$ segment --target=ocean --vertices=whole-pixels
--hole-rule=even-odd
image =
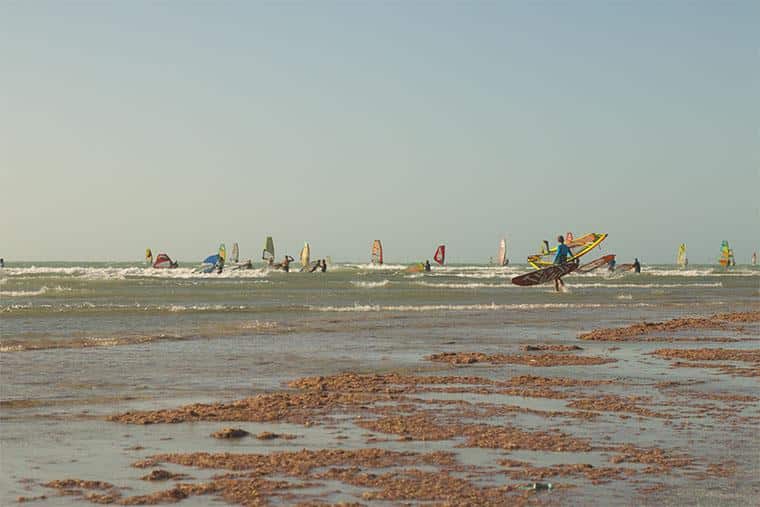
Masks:
[[[280,272],[263,269],[227,270],[221,274],[199,274],[188,268],[158,270],[131,263],[37,263],[10,264],[0,270],[0,445],[0,504],[8,505],[23,495],[40,494],[42,481],[73,476],[142,485],[130,472],[122,436],[139,434],[134,428],[104,421],[102,417],[127,410],[167,408],[189,403],[231,400],[274,391],[296,377],[354,372],[439,372],[444,366],[424,361],[426,354],[448,351],[498,352],[533,343],[576,343],[578,334],[595,328],[625,326],[634,322],[760,310],[760,267],[738,266],[727,270],[718,266],[693,265],[683,269],[670,265],[645,265],[641,274],[597,272],[566,277],[567,291],[557,294],[551,285],[524,288],[510,284],[511,277],[529,270],[528,266],[447,265],[426,273],[409,273],[404,265],[334,264],[324,273]],[[198,435],[161,430],[155,435],[140,429],[140,438],[151,441],[150,449],[179,450]],[[509,373],[578,374],[572,367],[545,368],[510,366]],[[653,375],[636,361],[611,373],[642,379]],[[608,344],[583,343],[586,352],[615,357]],[[631,502],[633,493],[607,492],[614,499]],[[79,505],[76,497],[59,497],[54,504]],[[741,379],[736,385],[738,392],[752,391],[752,385]],[[651,350],[642,344],[634,352]],[[215,442],[199,446],[214,449]]]

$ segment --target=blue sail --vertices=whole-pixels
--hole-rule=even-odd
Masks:
[[[218,263],[220,258],[218,254],[214,254],[209,256],[203,260],[203,264],[209,264],[214,265]]]

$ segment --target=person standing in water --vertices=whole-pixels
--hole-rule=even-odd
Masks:
[[[563,236],[559,235],[557,239],[558,243],[557,250],[554,260],[554,265],[560,265],[566,263],[569,256],[573,256],[570,248],[565,245]],[[560,290],[560,286],[562,287],[566,286],[559,276],[555,281],[555,289],[558,293]]]
[[[641,266],[639,261],[636,257],[633,264],[634,270],[636,273],[640,273],[641,271]]]
[[[281,264],[281,268],[286,272],[289,272],[289,264],[295,260],[294,258],[286,254]]]
[[[322,273],[326,272],[327,268],[326,258],[321,260],[321,265],[320,269]]]
[[[426,260],[424,264],[424,271],[426,272],[430,272],[431,270],[431,266],[429,260]]]
[[[4,259],[2,258],[0,258],[0,268],[4,268]]]

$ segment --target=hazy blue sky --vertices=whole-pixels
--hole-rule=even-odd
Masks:
[[[259,256],[265,235],[274,235],[279,250],[296,254],[304,239],[311,242],[314,255],[357,260],[368,258],[371,240],[382,238],[390,261],[431,257],[437,243],[447,242],[450,261],[484,261],[495,254],[498,238],[508,233],[511,258],[522,261],[540,242],[566,230],[610,232],[607,248],[624,262],[637,256],[647,262],[673,261],[678,242],[688,242],[691,262],[715,262],[721,239],[729,239],[742,263],[760,246],[760,47],[758,2],[221,2],[5,2],[0,2],[0,256],[10,260],[140,260],[147,245],[187,261],[201,260],[221,241],[239,241],[242,257]]]

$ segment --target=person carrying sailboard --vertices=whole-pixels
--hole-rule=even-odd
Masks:
[[[572,252],[569,247],[565,244],[564,237],[560,234],[557,238],[558,243],[557,250],[553,263],[557,265],[566,264],[568,257],[572,257]],[[560,286],[564,287],[565,285],[560,276],[555,279],[555,289],[558,293],[560,290]]]

